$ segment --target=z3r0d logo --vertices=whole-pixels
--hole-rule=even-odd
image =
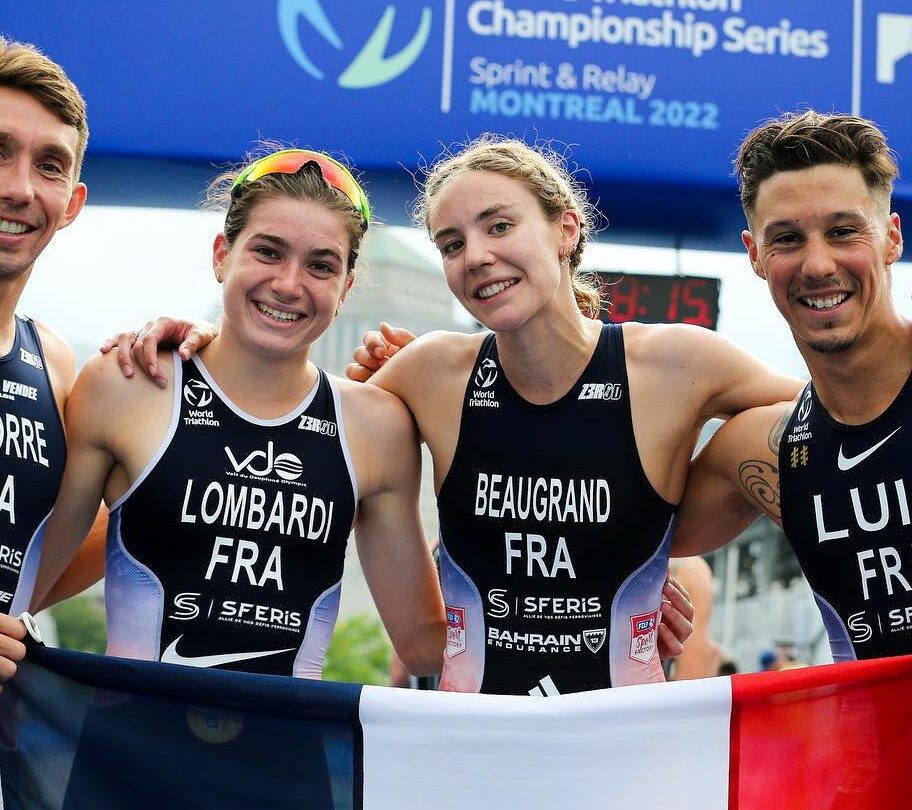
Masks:
[[[417,28],[403,47],[395,52],[387,54],[397,11],[395,6],[387,5],[380,18],[350,62],[345,54],[343,61],[348,62],[336,79],[338,86],[348,89],[360,89],[378,86],[390,82],[410,68],[424,50],[431,28],[432,13],[430,8],[423,6]],[[325,73],[306,52],[302,38],[301,22],[306,23],[309,29],[306,40],[313,41],[315,35],[323,42],[314,42],[313,49],[318,50],[327,46],[344,54],[357,45],[352,45],[350,36],[345,41],[330,20],[320,0],[279,0],[277,8],[278,27],[286,48],[297,64],[314,79],[324,80]],[[335,17],[351,21],[352,15],[346,4],[331,3]]]

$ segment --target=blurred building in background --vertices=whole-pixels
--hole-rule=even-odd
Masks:
[[[737,663],[740,671],[756,671],[762,651],[781,647],[789,649],[797,661],[810,664],[831,662],[827,636],[810,588],[781,529],[766,517],[762,517],[745,530],[737,539],[707,558],[713,569],[715,588],[714,606],[711,624],[712,636],[721,644],[726,655]]]
[[[370,229],[365,237],[361,255],[362,277],[357,278],[332,328],[313,345],[309,359],[329,372],[342,376],[365,332],[377,328],[381,320],[406,328],[418,335],[437,329],[462,332],[473,331],[466,321],[455,318],[453,298],[446,285],[438,263],[419,252],[394,229],[381,227]],[[349,542],[342,593],[341,618],[364,612],[376,613],[361,572],[352,535]],[[420,500],[420,512],[428,539],[436,539],[439,527],[431,459],[426,447],[422,444],[422,480]]]
[[[465,323],[454,319],[454,300],[446,285],[438,262],[431,261],[403,238],[398,228],[386,228],[382,226],[370,228],[365,236],[355,281],[332,327],[311,347],[310,360],[331,373],[344,374],[345,366],[351,362],[353,349],[360,344],[362,335],[368,330],[377,329],[381,320],[406,328],[418,335],[437,329],[453,331],[467,331]]]

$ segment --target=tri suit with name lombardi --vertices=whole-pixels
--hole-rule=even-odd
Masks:
[[[352,527],[357,496],[355,478],[346,441],[337,386],[321,369],[316,385],[294,411],[268,421],[248,415],[227,398],[198,357],[183,362],[175,355],[174,398],[170,425],[157,453],[125,494],[111,506],[106,553],[106,601],[109,655],[280,675],[321,678],[324,654],[337,617],[346,542]]]

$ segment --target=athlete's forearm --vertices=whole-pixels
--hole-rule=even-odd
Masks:
[[[107,509],[103,506],[98,512],[95,520],[89,532],[75,556],[38,605],[36,610],[44,610],[59,602],[79,594],[98,581],[104,576],[106,530],[107,526]]]

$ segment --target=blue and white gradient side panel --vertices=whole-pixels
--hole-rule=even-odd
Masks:
[[[163,615],[164,591],[160,582],[150,570],[136,560],[126,551],[121,538],[121,511],[116,508],[109,513],[106,561],[105,599],[108,631],[107,655],[120,657],[156,661],[160,659],[160,638]]]
[[[447,691],[477,693],[481,690],[485,661],[485,623],[481,596],[471,579],[453,560],[441,539],[439,547],[440,579],[446,608],[447,638],[440,689]]]
[[[612,603],[610,623],[610,674],[612,687],[665,681],[657,646],[658,631],[661,615],[662,592],[668,570],[670,548],[674,522],[672,517],[660,544],[652,557],[642,566],[631,574],[618,590]]]

